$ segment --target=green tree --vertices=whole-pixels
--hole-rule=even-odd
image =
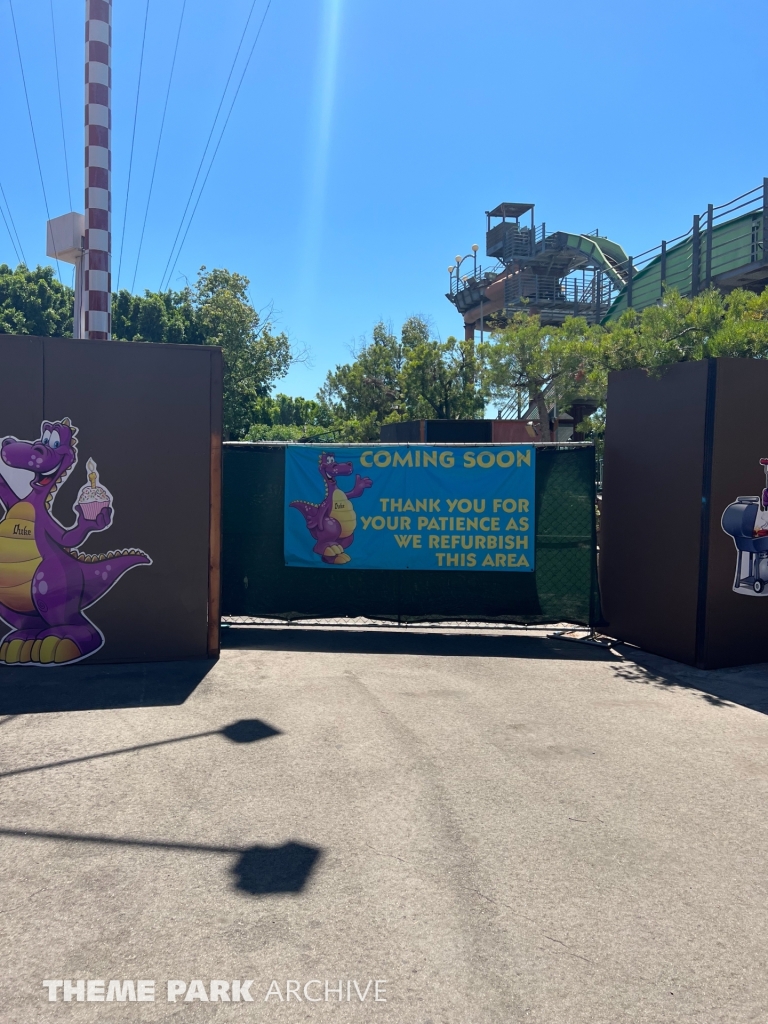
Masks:
[[[53,268],[49,266],[29,270],[24,264],[19,264],[15,270],[6,264],[0,264],[0,333],[40,336],[72,336],[74,297],[73,290],[59,281]]]
[[[257,400],[268,396],[276,381],[286,374],[294,358],[288,337],[284,332],[275,333],[269,320],[262,321],[248,296],[249,279],[245,276],[225,270],[207,270],[202,267],[192,293],[192,303],[206,344],[222,347],[224,366],[224,432],[231,441],[244,437],[253,422]]]
[[[260,397],[256,402],[254,408],[254,424],[275,427],[281,426],[312,427],[320,427],[327,428],[331,422],[328,412],[319,402],[301,397],[292,397],[278,392],[277,396]]]
[[[122,290],[112,297],[112,331],[114,337],[126,340],[172,343],[201,344],[205,341],[193,304],[193,293],[191,288],[185,288],[180,291],[152,292],[147,291],[141,296]]]
[[[347,438],[361,440],[378,440],[383,423],[414,418],[471,418],[482,416],[484,407],[478,361],[473,342],[459,342],[453,337],[444,342],[432,339],[429,324],[422,316],[412,316],[404,323],[399,337],[381,321],[374,326],[372,337],[357,350],[353,362],[338,366],[329,374],[318,396],[333,422],[343,424]]]
[[[331,438],[335,434],[322,426],[315,426],[288,424],[281,424],[269,425],[261,423],[255,423],[249,429],[243,440],[254,442],[285,441],[306,441],[316,437],[324,439]]]
[[[401,374],[401,383],[407,418],[435,418],[439,419],[482,418],[486,401],[480,386],[480,366],[475,344],[472,340],[459,341],[451,335],[445,343],[430,339],[427,325],[422,318],[411,317],[403,327],[402,333],[405,361]]]
[[[759,294],[739,289],[725,295],[713,288],[693,297],[684,297],[674,290],[668,291],[660,304],[647,307],[641,311],[627,310],[616,323],[605,328],[603,343],[605,364],[612,368],[639,366],[652,370],[678,362],[717,356],[764,358],[768,352],[768,288]]]
[[[590,374],[597,361],[601,335],[601,328],[590,328],[582,318],[569,318],[559,327],[542,326],[538,316],[519,312],[504,328],[493,333],[490,340],[481,346],[482,372],[483,385],[490,398],[502,405],[522,398],[524,404],[537,406],[542,440],[553,440],[550,429],[549,408],[554,404],[569,406],[577,397],[590,398],[597,384]]]
[[[390,418],[405,419],[400,384],[400,376],[404,363],[402,346],[396,335],[382,321],[374,326],[371,340],[363,343],[354,354],[353,362],[337,366],[335,370],[328,373],[324,384],[317,397],[332,421],[344,424],[347,437],[351,440],[378,440],[381,425]]]
[[[655,375],[673,363],[711,357],[768,358],[768,288],[760,294],[738,289],[725,296],[713,288],[693,297],[684,297],[674,290],[667,291],[662,302],[639,311],[629,309],[614,323],[592,330],[590,349],[585,358],[589,392],[598,400],[599,410],[588,425],[598,438],[603,432],[606,417],[608,374],[613,370],[641,368]]]

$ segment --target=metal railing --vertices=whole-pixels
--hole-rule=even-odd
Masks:
[[[505,281],[505,306],[511,306],[529,302],[534,305],[551,304],[566,304],[578,307],[600,308],[607,311],[613,300],[616,289],[610,277],[602,272],[585,269],[574,273],[564,278],[553,276],[546,277],[527,271],[510,274]]]
[[[525,303],[573,306],[575,310],[586,307],[607,311],[609,318],[628,308],[641,309],[660,302],[666,290],[677,289],[682,295],[695,295],[711,285],[736,287],[739,274],[752,265],[762,265],[768,258],[768,177],[762,184],[720,205],[709,205],[706,210],[694,216],[691,227],[685,232],[615,265],[618,277],[628,282],[621,291],[607,274],[594,271],[595,280],[587,286],[579,280],[579,271],[563,279],[535,274],[532,269],[510,274],[506,265],[520,259],[537,256],[561,245],[561,232],[547,232],[546,221],[529,229],[509,223],[497,224],[487,235],[496,243],[503,241],[503,258],[490,270],[477,269],[462,279],[456,274],[451,277],[449,298],[463,311],[480,301],[483,287],[505,273],[505,308]],[[600,239],[596,228],[588,236]]]
[[[691,228],[675,238],[667,240],[617,265],[617,269],[629,282],[619,297],[621,308],[641,309],[658,302],[666,290],[675,289],[685,295],[694,295],[713,284],[723,283],[727,277],[752,264],[759,264],[768,257],[768,177],[762,184],[719,206],[709,205],[703,213],[694,215]]]
[[[493,267],[484,269],[479,265],[469,273],[458,278],[454,272],[450,277],[450,296],[457,296],[462,292],[492,283],[500,274],[504,273],[506,269],[503,263],[498,262]]]
[[[504,237],[503,262],[507,264],[511,263],[518,259],[524,259],[532,255],[535,244],[532,240],[532,234],[529,228],[518,231],[508,231]]]

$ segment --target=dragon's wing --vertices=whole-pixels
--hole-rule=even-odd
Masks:
[[[303,501],[291,501],[290,506],[299,510],[304,517],[309,531],[318,527],[322,518],[322,506]]]

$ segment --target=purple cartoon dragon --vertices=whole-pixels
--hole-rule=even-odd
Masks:
[[[6,515],[0,522],[0,618],[14,628],[0,640],[0,663],[49,665],[76,662],[91,655],[105,643],[103,635],[82,612],[101,598],[126,571],[138,565],[151,565],[151,559],[141,551],[115,551],[101,556],[76,551],[90,534],[108,529],[112,521],[111,497],[101,490],[101,496],[106,498],[96,515],[76,503],[77,522],[69,531],[50,514],[55,492],[77,462],[77,432],[69,420],[42,423],[40,439],[32,443],[7,436],[0,444],[0,501],[6,508]]]
[[[356,524],[356,516],[351,500],[360,497],[372,484],[371,479],[357,474],[354,486],[348,493],[338,488],[337,477],[351,475],[353,467],[351,462],[336,462],[334,455],[323,452],[319,460],[319,471],[325,486],[325,498],[319,505],[303,501],[291,501],[290,506],[298,509],[304,517],[310,534],[316,541],[313,550],[328,564],[343,564],[352,560],[345,550],[353,543]]]

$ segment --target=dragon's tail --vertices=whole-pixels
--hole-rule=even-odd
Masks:
[[[103,596],[125,572],[138,565],[152,565],[152,559],[142,551],[135,549],[93,555],[70,552],[82,565],[83,573],[83,607],[87,607]]]
[[[297,500],[290,502],[290,507],[296,508],[304,517],[308,528],[311,531],[317,527],[322,516],[322,506],[303,501]]]

